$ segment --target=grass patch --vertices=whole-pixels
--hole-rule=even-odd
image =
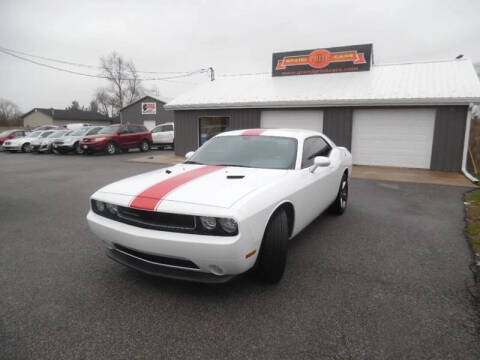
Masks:
[[[480,254],[480,190],[476,190],[465,194],[465,202],[467,218],[467,233],[473,250],[476,254]]]

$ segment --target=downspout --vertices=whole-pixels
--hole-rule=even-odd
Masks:
[[[480,181],[479,180],[469,173],[467,169],[467,160],[469,145],[470,134],[471,124],[472,112],[473,108],[473,104],[471,103],[468,108],[466,123],[464,142],[463,152],[462,165],[461,171],[468,179],[474,183],[478,183]]]

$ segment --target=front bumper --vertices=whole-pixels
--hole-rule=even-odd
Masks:
[[[158,276],[201,282],[224,282],[229,280],[234,276],[245,272],[255,264],[259,243],[246,234],[241,232],[237,235],[231,237],[190,234],[160,231],[141,228],[115,221],[96,214],[90,211],[86,217],[91,230],[106,243],[107,255],[118,262],[143,272]],[[178,259],[182,261],[191,262],[196,265],[196,269],[188,268],[151,261],[148,255]],[[122,251],[122,247],[134,250],[134,254]],[[257,250],[254,256],[248,257],[245,256],[253,250]],[[136,252],[146,255],[146,259],[140,255],[136,257]],[[120,244],[120,249],[115,246]]]
[[[80,143],[81,148],[85,151],[89,152],[98,151],[104,151],[106,147],[106,143],[98,142],[100,143]]]
[[[5,142],[2,146],[2,149],[5,151],[21,151],[21,148],[23,148],[19,145],[5,145]]]
[[[53,150],[54,149],[61,152],[70,152],[74,150],[74,144],[54,144],[53,146]]]

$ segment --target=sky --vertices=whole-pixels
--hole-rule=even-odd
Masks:
[[[165,0],[141,1],[101,0],[93,1],[47,0],[0,0],[0,46],[31,54],[78,63],[98,65],[100,58],[114,51],[133,62],[140,71],[190,71],[213,66],[216,75],[258,72],[271,72],[272,52],[310,49],[357,44],[373,43],[375,64],[431,60],[452,59],[461,54],[480,63],[480,0],[365,0],[361,1],[333,0],[264,0]],[[13,101],[25,112],[35,107],[64,108],[76,99],[82,106],[88,104],[97,88],[107,85],[106,80],[79,76],[40,67],[0,53],[0,97]],[[208,79],[206,73],[172,81],[145,81],[143,85],[159,98],[169,100]],[[95,70],[72,67],[60,64],[48,63],[73,70],[98,74]]]

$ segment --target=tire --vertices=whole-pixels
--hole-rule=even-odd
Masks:
[[[346,210],[347,205],[348,201],[348,178],[347,174],[344,174],[343,176],[340,184],[338,193],[336,198],[332,204],[329,209],[330,212],[334,214],[339,215],[343,214]]]
[[[26,153],[30,153],[31,151],[31,145],[28,143],[24,144],[23,143],[21,150],[22,152]]]
[[[108,155],[114,155],[116,152],[116,147],[115,143],[111,142],[108,142],[106,145],[106,151]]]
[[[288,221],[286,213],[284,210],[280,210],[273,215],[268,224],[263,238],[258,261],[256,265],[259,278],[264,281],[272,284],[279,282],[283,275],[285,269],[287,252],[288,234]]]
[[[74,154],[81,155],[85,152],[84,151],[81,147],[79,142],[77,142],[74,147],[74,151],[76,153]]]
[[[175,150],[174,142],[172,142],[171,145],[171,149],[174,150]]]
[[[147,140],[143,140],[140,145],[140,148],[141,152],[146,152],[150,150],[150,145],[148,141]]]

